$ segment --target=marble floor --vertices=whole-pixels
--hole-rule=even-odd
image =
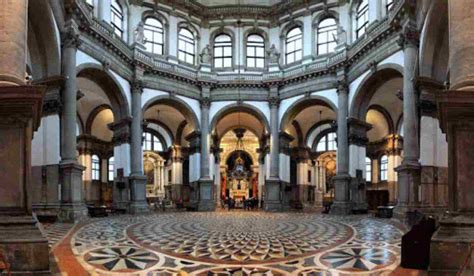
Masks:
[[[188,212],[162,213],[138,216],[127,215],[98,219],[92,219],[77,225],[48,226],[45,230],[71,229],[62,239],[53,234],[47,234],[52,244],[52,251],[63,275],[389,275],[400,263],[400,240],[403,233],[402,229],[396,222],[385,219],[376,219],[369,215],[362,215],[342,217],[309,213],[274,213],[231,211],[233,212],[193,213]]]

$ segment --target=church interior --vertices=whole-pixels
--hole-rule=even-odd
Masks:
[[[474,275],[474,170],[469,166],[474,164],[474,28],[474,0],[4,0],[0,0],[0,229],[0,275]]]

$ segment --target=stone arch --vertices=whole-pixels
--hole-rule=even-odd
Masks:
[[[258,109],[251,105],[243,103],[242,104],[236,103],[227,106],[217,112],[210,123],[210,129],[213,133],[219,121],[227,115],[232,113],[239,112],[247,113],[253,116],[262,122],[263,128],[262,133],[269,133],[270,129],[270,125],[264,114]],[[221,135],[223,135],[233,128],[232,126],[224,131]],[[261,138],[263,137],[259,137],[255,130],[248,129],[253,132],[257,137]]]
[[[147,109],[154,105],[161,104],[170,106],[175,108],[180,111],[189,123],[191,123],[195,130],[200,130],[200,124],[197,116],[194,112],[191,106],[180,98],[167,95],[160,95],[150,99],[143,105],[142,110],[142,114],[144,115]]]
[[[315,95],[310,95],[312,96],[302,98],[298,100],[288,107],[288,108],[283,115],[279,125],[280,127],[280,131],[284,131],[286,126],[296,117],[296,115],[306,108],[315,105],[321,105],[327,107],[333,111],[337,113],[337,107],[331,102],[327,99],[323,97]]]
[[[59,30],[56,24],[55,18],[51,7],[49,1],[30,1],[28,11],[28,56],[31,73],[33,80],[41,79],[50,76],[60,75],[61,70],[61,49],[59,43]]]
[[[368,111],[372,109],[377,111],[382,114],[386,121],[388,125],[389,134],[395,134],[396,132],[396,130],[393,119],[389,113],[383,106],[374,104],[374,105],[369,106]]]
[[[85,133],[90,134],[91,134],[92,126],[94,120],[99,113],[104,110],[109,109],[113,109],[107,104],[103,104],[96,107],[92,110],[87,118],[85,128]]]
[[[336,121],[334,120],[321,120],[312,125],[310,129],[309,129],[304,137],[304,145],[308,145],[308,140],[311,133],[315,131],[318,127],[325,125],[330,125],[334,126],[334,130],[336,126]],[[312,145],[316,139],[316,136],[313,140]]]
[[[97,64],[91,63],[84,63],[76,68],[77,76],[87,78],[93,81],[99,85],[106,94],[111,104],[111,108],[114,115],[114,122],[119,122],[123,119],[130,117],[130,111],[128,102],[125,91],[123,89],[116,78],[109,72],[103,70],[102,66]]]
[[[164,122],[154,119],[147,119],[146,122],[149,123],[155,124],[160,127],[166,132],[169,137],[171,141],[176,142],[175,139],[176,139],[168,125],[167,126]],[[157,133],[159,133],[151,128],[147,127],[146,129],[150,129]],[[164,143],[163,145],[172,146],[167,144],[169,143]],[[160,137],[163,135],[159,134]],[[164,137],[163,139],[165,140]]]
[[[369,104],[377,89],[379,87],[390,79],[399,77],[403,77],[403,69],[401,65],[395,64],[389,63],[391,64],[385,64],[378,66],[376,71],[370,73],[364,78],[359,86],[355,91],[350,104],[349,111],[349,117],[353,117],[363,121],[365,121],[365,116],[368,110]]]

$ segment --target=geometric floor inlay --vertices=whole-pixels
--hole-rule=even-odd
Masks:
[[[302,275],[387,275],[400,263],[400,239],[403,233],[391,220],[377,219],[368,215],[338,216],[325,215],[314,213],[275,213],[232,211],[230,212],[188,212],[162,213],[136,216],[126,215],[97,219],[91,219],[85,224],[76,228],[67,241],[78,263],[86,272],[95,275]]]

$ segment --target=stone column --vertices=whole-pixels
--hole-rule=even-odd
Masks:
[[[349,155],[348,132],[348,125],[347,121],[348,111],[348,86],[346,80],[342,80],[338,82],[337,94],[338,93],[337,129],[337,163],[336,174],[333,178],[335,190],[335,199],[330,211],[332,214],[345,215],[351,213],[352,205],[350,201],[350,182],[351,178],[349,174]]]
[[[130,192],[131,197],[130,200],[129,212],[133,214],[138,213],[145,213],[150,211],[146,200],[146,177],[143,173],[143,154],[142,150],[143,122],[141,104],[141,95],[143,90],[143,86],[140,80],[134,80],[131,86],[132,88],[132,111],[131,134],[131,173],[129,178]]]
[[[172,156],[170,157],[172,164],[172,178],[171,182],[172,186],[171,189],[172,193],[172,197],[171,200],[177,201],[182,197],[183,173],[183,160],[181,147],[176,145],[174,145],[170,148],[172,149],[171,154]]]
[[[303,208],[303,206],[308,204],[309,199],[304,196],[308,194],[309,186],[311,185],[311,181],[312,180],[308,181],[308,172],[310,168],[310,155],[309,148],[305,147],[298,147],[297,152],[297,156],[296,160],[297,164],[297,183],[295,198],[296,199],[295,206],[297,208]]]
[[[283,190],[281,186],[281,182],[279,176],[279,158],[280,148],[278,120],[279,106],[279,97],[274,96],[269,98],[270,114],[270,174],[266,181],[265,186],[265,190],[264,207],[265,211],[283,211]]]
[[[448,200],[449,212],[440,221],[440,226],[432,238],[430,249],[430,270],[438,274],[456,274],[466,261],[470,261],[467,266],[468,271],[464,271],[467,275],[472,269],[472,245],[474,241],[474,191],[472,182],[474,178],[474,78],[474,29],[470,27],[474,22],[474,17],[471,13],[474,9],[474,1],[460,0],[458,1],[449,1],[449,46],[450,91],[437,91],[437,102],[442,131],[447,134],[448,148]]]
[[[210,150],[209,143],[210,136],[209,125],[209,110],[211,103],[210,99],[208,97],[204,97],[201,102],[201,164],[199,186],[199,198],[198,207],[197,207],[199,211],[213,211],[215,208],[214,192],[214,188],[213,181],[210,176],[210,165],[209,154]],[[204,88],[207,90],[209,88]],[[210,91],[206,91],[206,93]]]
[[[84,203],[84,194],[82,178],[84,167],[78,164],[76,155],[77,147],[76,127],[77,121],[77,94],[76,71],[76,57],[77,47],[80,45],[79,34],[76,23],[70,19],[66,24],[62,37],[62,69],[65,81],[62,93],[62,101],[63,105],[61,125],[62,142],[61,147],[61,158],[60,167],[62,178],[62,182],[61,189],[62,193],[61,200],[61,210],[59,214],[59,219],[63,221],[77,221],[87,216],[87,210]]]
[[[351,181],[351,200],[353,204],[353,210],[356,212],[367,212],[368,206],[366,199],[366,190],[365,167],[366,147],[368,142],[367,133],[372,127],[372,126],[364,121],[353,118],[349,118],[348,121],[349,142],[350,154],[350,168],[351,174],[357,178],[357,181]]]
[[[404,140],[403,147],[404,157],[402,163],[396,170],[398,173],[398,203],[395,212],[401,216],[417,207],[419,205],[418,192],[420,181],[420,175],[421,167],[419,161],[418,113],[417,110],[417,98],[414,81],[416,64],[418,51],[418,33],[414,22],[408,21],[404,24],[402,36],[400,36],[399,43],[404,52],[404,66],[403,89],[403,126]]]
[[[32,217],[31,202],[32,197],[31,192],[31,144],[33,133],[40,126],[45,87],[26,85],[25,78],[26,68],[28,1],[24,0],[16,1],[0,1],[0,12],[0,137],[0,155],[3,161],[0,167],[0,249],[4,254],[11,267],[12,272],[18,275],[33,274],[50,274],[49,267],[49,252],[47,240],[36,225],[37,221]]]

